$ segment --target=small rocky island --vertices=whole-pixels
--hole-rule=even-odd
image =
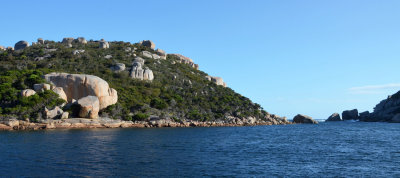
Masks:
[[[233,126],[291,124],[285,118],[266,112],[257,104],[230,89],[221,77],[211,76],[199,70],[199,65],[189,58],[180,54],[167,54],[164,50],[155,48],[155,44],[151,40],[146,40],[136,43],[117,41],[110,42],[103,39],[99,40],[87,40],[83,37],[75,38],[68,37],[59,42],[45,40],[41,38],[31,44],[26,41],[18,41],[14,47],[0,47],[0,106],[0,130],[30,130],[64,128],[168,127],[186,127]],[[316,123],[306,116],[296,123]]]

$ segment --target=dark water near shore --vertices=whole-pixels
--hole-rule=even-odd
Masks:
[[[322,123],[318,125],[298,125],[276,126],[196,128],[123,129],[60,130],[0,132],[0,177],[7,176],[49,177],[62,176],[155,176],[159,177],[184,176],[190,177],[197,176],[233,176],[237,177],[294,176],[328,177],[332,176],[381,177],[400,177],[400,124],[374,123]]]

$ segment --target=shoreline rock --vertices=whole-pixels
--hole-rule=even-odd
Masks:
[[[305,115],[300,114],[296,115],[293,119],[294,124],[295,123],[304,124],[318,124],[317,120],[316,122],[312,117]]]
[[[244,119],[244,122],[235,120],[235,119],[227,121],[211,121],[207,122],[189,121],[175,121],[171,119],[155,119],[147,121],[131,121],[115,120],[108,118],[100,117],[97,119],[77,118],[61,119],[54,120],[52,119],[47,119],[41,120],[36,123],[25,121],[18,120],[0,121],[0,131],[23,130],[33,130],[56,129],[80,129],[103,128],[150,128],[173,127],[225,127],[248,126],[275,125],[287,125],[292,123],[287,121],[283,119],[279,122],[273,122],[269,120],[264,121],[258,120],[257,121],[253,118]]]

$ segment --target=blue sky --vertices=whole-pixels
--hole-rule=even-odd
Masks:
[[[169,1],[165,0],[153,1],[76,1],[72,0],[66,1],[10,1],[0,0],[2,21],[0,29],[0,45],[13,46],[18,40],[34,41],[38,38],[60,41],[64,37],[77,37],[82,36],[88,39],[100,39],[136,42],[146,39],[154,40],[156,46],[170,53],[180,53],[191,58],[200,65],[200,69],[212,75],[222,77],[232,89],[262,105],[268,112],[291,118],[298,113],[306,114],[318,119],[326,119],[330,114],[348,109],[371,110],[381,100],[400,89],[400,22],[400,1],[350,0],[321,1],[317,0],[261,0],[237,1],[233,0]]]

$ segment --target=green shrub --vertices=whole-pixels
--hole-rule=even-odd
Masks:
[[[147,114],[142,113],[138,113],[133,116],[133,120],[142,121],[144,121],[148,119],[149,117],[149,115]]]

